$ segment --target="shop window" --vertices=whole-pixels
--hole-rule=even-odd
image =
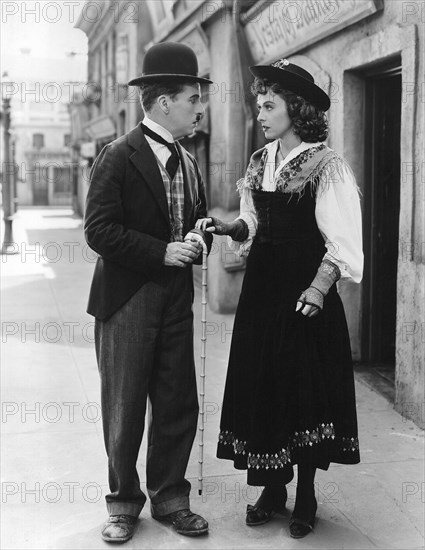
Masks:
[[[38,133],[37,134],[33,134],[33,148],[38,149],[40,149],[44,147],[44,134]]]

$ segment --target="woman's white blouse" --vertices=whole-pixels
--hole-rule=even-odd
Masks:
[[[357,283],[361,282],[363,269],[362,234],[361,212],[359,195],[355,179],[351,171],[341,163],[341,170],[335,170],[329,181],[319,183],[316,199],[315,215],[318,227],[324,239],[327,251],[324,257],[337,265],[341,272],[341,278],[352,280]],[[320,143],[302,143],[293,149],[275,170],[275,159],[278,146],[278,139],[266,145],[268,152],[264,173],[262,186],[265,191],[276,191],[276,176],[287,163],[305,150],[320,145]],[[248,224],[249,234],[247,240],[241,243],[233,241],[229,236],[229,245],[243,257],[248,254],[257,229],[258,222],[250,190],[245,189],[241,195],[239,219],[243,219]]]

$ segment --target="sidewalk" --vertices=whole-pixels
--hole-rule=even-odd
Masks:
[[[95,259],[84,241],[80,219],[65,209],[21,208],[13,224],[18,254],[0,257],[2,280],[2,522],[1,549],[99,549],[112,547],[100,539],[100,527],[107,516],[103,498],[108,491],[106,455],[104,449],[100,416],[99,382],[93,343],[93,319],[84,312]],[[196,440],[187,473],[192,485],[191,508],[206,517],[211,525],[208,537],[196,539],[181,536],[151,518],[148,505],[143,509],[135,537],[121,548],[186,549],[322,548],[333,549],[411,549],[424,547],[424,486],[423,481],[424,435],[420,429],[394,411],[391,404],[356,377],[361,463],[355,466],[331,465],[329,472],[318,471],[316,488],[319,505],[315,533],[299,541],[289,538],[288,521],[294,502],[295,485],[289,485],[288,513],[259,528],[248,528],[244,522],[246,505],[258,499],[260,488],[246,486],[244,472],[234,470],[230,462],[216,460],[215,453],[221,403],[233,322],[233,315],[220,315],[207,311],[208,322],[205,443],[203,496],[198,496],[198,448]],[[200,293],[198,289],[195,301],[195,358],[199,366],[200,348]],[[144,485],[146,445],[144,440],[138,461],[140,478]]]

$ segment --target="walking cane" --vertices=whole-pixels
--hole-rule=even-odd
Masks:
[[[201,312],[201,325],[202,329],[201,336],[201,356],[200,379],[200,406],[199,445],[199,457],[198,461],[199,465],[198,474],[198,491],[199,495],[202,495],[203,483],[203,461],[204,439],[204,420],[205,374],[206,344],[206,309],[207,301],[206,297],[207,285],[207,258],[208,252],[206,244],[200,235],[196,233],[188,233],[185,238],[185,240],[197,240],[202,246],[202,292],[201,303],[202,307]]]

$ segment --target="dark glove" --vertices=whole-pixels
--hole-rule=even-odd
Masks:
[[[218,218],[211,217],[198,220],[196,227],[206,231],[212,232],[218,235],[226,235],[231,236],[232,240],[241,242],[246,240],[249,234],[249,230],[245,221],[241,219],[237,219],[232,222],[224,222]]]
[[[326,259],[323,259],[315,276],[309,288],[303,291],[297,302],[297,303],[302,305],[297,305],[297,312],[300,308],[303,310],[305,306],[313,306],[321,311],[323,308],[324,298],[328,293],[330,288],[336,281],[340,279],[341,274],[337,265]]]

